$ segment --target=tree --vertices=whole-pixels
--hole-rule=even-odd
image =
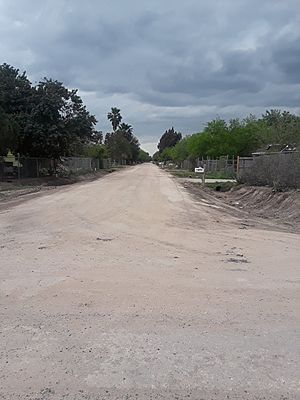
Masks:
[[[1,107],[0,110],[0,155],[5,155],[10,150],[14,151],[15,149],[15,143],[16,145],[18,139],[17,136],[18,129],[15,125],[15,121],[11,121],[10,116],[5,113]]]
[[[228,123],[223,120],[218,119],[209,122],[203,132],[190,136],[187,140],[187,148],[190,159],[194,159],[208,156],[214,158],[227,155],[230,156],[247,156],[256,150],[259,145],[259,130],[260,125],[258,121],[253,119],[240,121],[239,119],[233,119]]]
[[[133,134],[133,129],[131,125],[124,123],[123,123],[119,125],[118,129],[129,142],[132,140]]]
[[[189,158],[189,154],[187,144],[188,144],[189,136],[187,136],[178,142],[173,148],[172,155],[174,160],[181,162]]]
[[[139,149],[138,162],[142,163],[146,162],[150,162],[152,158],[151,157],[148,152],[143,151],[145,150]]]
[[[160,161],[165,161],[163,162],[169,161],[173,161],[174,159],[174,152],[173,154],[174,147],[167,147],[169,148],[165,148],[161,153],[160,151]]]
[[[121,110],[115,107],[114,107],[110,109],[112,110],[107,114],[107,117],[111,123],[113,128],[114,133],[117,129],[122,120],[122,117],[120,113]]]
[[[86,146],[83,153],[84,156],[94,158],[101,160],[108,157],[107,149],[105,145],[101,144],[91,144],[87,146]]]
[[[154,153],[152,157],[153,161],[155,162],[159,162],[160,160],[160,155],[159,151],[158,151]]]
[[[170,147],[174,147],[181,139],[182,138],[182,134],[175,131],[173,127],[172,128],[165,131],[165,132],[160,139],[158,146],[159,152],[161,152],[165,149]]]
[[[125,139],[129,142],[131,151],[130,152],[130,161],[133,162],[137,162],[139,154],[140,146],[138,139],[133,135],[133,129],[131,125],[124,123],[123,123],[118,127],[119,132],[123,135]]]
[[[116,108],[112,108],[110,113],[108,113],[108,119],[112,122],[113,132],[106,135],[105,142],[107,146],[110,156],[114,159],[120,161],[125,160],[129,163],[133,163],[138,161],[139,151],[140,147],[138,139],[133,135],[133,130],[132,126],[126,123],[120,123],[122,119],[120,112],[120,110]]]
[[[300,117],[290,113],[291,112],[273,109],[265,111],[267,112],[262,115],[262,121],[265,123],[266,127],[262,138],[265,143],[272,144],[278,144],[282,146],[289,144],[300,144]]]
[[[0,66],[0,106],[4,112],[9,115],[13,115],[18,116],[24,113],[27,113],[31,111],[32,103],[32,97],[34,93],[31,84],[26,75],[26,71],[20,74],[18,69],[17,69],[5,63]]]
[[[19,70],[7,64],[0,65],[0,152],[5,155],[10,148],[14,153],[21,152],[21,146],[19,134],[23,131],[27,121],[27,118],[31,111],[33,106],[33,96],[34,92],[28,79],[27,79],[25,71],[20,75]]]
[[[20,74],[18,70],[4,63],[0,68],[0,140],[1,152],[6,152],[9,147],[14,153],[18,152],[22,155],[30,156],[58,158],[64,156],[80,153],[82,146],[99,138],[99,132],[94,128],[97,122],[95,117],[88,112],[76,90],[70,90],[64,87],[61,82],[45,78],[36,86],[32,86],[25,73]]]
[[[64,87],[62,83],[54,80],[45,78],[35,87],[34,105],[22,134],[22,147],[23,153],[41,157],[59,158],[61,156],[67,156],[78,153],[79,148],[90,141],[96,133],[95,126],[97,122],[96,118],[88,112],[76,90],[71,91]]]
[[[128,161],[131,157],[131,151],[130,144],[120,131],[116,131],[116,132],[109,133],[106,135],[105,142],[106,147],[107,145],[108,152],[111,158],[120,163],[124,160]]]

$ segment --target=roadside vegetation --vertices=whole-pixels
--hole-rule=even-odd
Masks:
[[[265,151],[267,150],[276,152],[281,150],[286,146],[293,148],[300,144],[300,117],[287,111],[275,110],[268,110],[259,118],[251,115],[243,119],[232,119],[228,122],[222,119],[218,118],[207,123],[203,131],[182,138],[181,133],[175,131],[174,128],[167,130],[162,136],[158,145],[158,151],[153,155],[153,159],[160,162],[169,161],[180,163],[186,160],[195,160],[199,158],[215,158],[223,156],[235,157],[238,156],[251,156],[252,153],[260,150]]]
[[[35,85],[30,82],[25,72],[21,73],[14,67],[3,63],[0,67],[0,156],[6,155],[10,149],[13,154],[28,157],[35,157],[57,159],[70,156],[95,158],[101,160],[105,158],[110,158],[115,161],[129,164],[151,160],[150,155],[141,149],[138,139],[134,136],[132,126],[124,122],[119,109],[113,107],[107,116],[112,124],[112,132],[107,133],[104,140],[102,132],[96,129],[97,120],[87,109],[77,91],[66,88],[62,83],[52,79],[45,78]]]

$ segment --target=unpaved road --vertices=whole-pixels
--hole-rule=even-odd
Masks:
[[[243,226],[240,220],[203,200],[198,202],[170,176],[153,165],[144,165],[131,168],[96,181],[53,192],[1,211],[0,218],[1,302],[0,399],[70,400],[95,399],[299,399],[299,336],[300,236],[296,234]]]

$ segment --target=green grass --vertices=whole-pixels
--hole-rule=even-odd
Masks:
[[[236,177],[235,173],[223,171],[213,171],[205,174],[205,178],[210,179],[235,179]],[[192,171],[175,169],[169,169],[168,171],[173,175],[182,178],[201,178],[203,174],[198,174]]]
[[[232,172],[224,171],[213,171],[205,174],[205,177],[208,179],[234,179],[236,178],[236,174]]]

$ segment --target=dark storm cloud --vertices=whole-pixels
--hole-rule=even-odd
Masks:
[[[104,131],[109,129],[105,116],[111,106],[119,106],[127,120],[134,125],[143,142],[155,142],[160,133],[172,124],[184,132],[199,131],[206,120],[217,115],[226,118],[244,115],[251,112],[260,114],[268,107],[281,107],[299,111],[300,95],[300,5],[298,0],[281,1],[277,0],[217,0],[213,2],[206,0],[154,0],[150,2],[134,0],[115,0],[110,2],[91,0],[84,2],[77,0],[30,0],[25,3],[20,0],[0,0],[0,46],[1,62],[7,62],[26,71],[34,82],[45,76],[59,79],[69,86],[78,88],[89,107],[97,116]]]
[[[300,28],[298,35],[295,39],[285,40],[281,41],[274,46],[273,52],[272,59],[274,63],[278,68],[280,72],[284,73],[283,80],[286,82],[300,84]]]

